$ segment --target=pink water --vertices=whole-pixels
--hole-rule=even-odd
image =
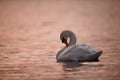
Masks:
[[[120,1],[118,0],[81,0],[45,0],[47,1],[41,0],[13,0],[9,1],[5,0],[1,0],[0,3],[0,80],[120,80],[120,9],[119,11],[120,5]],[[103,50],[103,53],[101,57],[99,62],[95,62],[73,63],[57,63],[55,57],[58,50],[59,50],[66,45],[62,44],[59,38],[60,32],[66,29],[72,30],[76,34],[77,38],[77,43],[79,44],[84,43],[89,44],[95,48]]]

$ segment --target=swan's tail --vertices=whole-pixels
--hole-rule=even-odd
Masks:
[[[99,57],[100,57],[103,51],[97,51],[95,54],[91,55],[89,62],[90,61],[99,61]]]
[[[104,52],[100,50],[101,51],[99,51],[95,53],[99,56],[98,57]]]
[[[93,58],[94,60],[99,61],[99,57],[100,57],[103,51],[98,51],[94,54]]]

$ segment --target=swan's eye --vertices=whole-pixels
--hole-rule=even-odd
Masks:
[[[63,44],[66,39],[63,37],[62,40],[62,42]]]

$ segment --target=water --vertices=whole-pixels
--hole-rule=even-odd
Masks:
[[[84,0],[62,0],[58,1],[52,0],[53,1],[45,0],[47,1],[40,0],[36,0],[32,1],[24,0],[20,1],[16,0],[10,1],[2,0],[0,3],[0,80],[119,80],[120,78],[120,53],[119,55],[120,49],[120,9],[119,11],[120,5],[120,1],[116,0],[112,1],[113,0],[100,0],[102,1],[94,0],[90,0],[92,1],[87,0],[83,1]],[[99,62],[95,62],[73,63],[57,63],[55,57],[58,50],[65,46],[59,39],[60,32],[66,29],[72,30],[76,34],[77,38],[77,44],[85,43],[89,44],[97,49],[103,50],[103,53],[101,57]]]

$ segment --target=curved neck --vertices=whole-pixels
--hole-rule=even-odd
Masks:
[[[76,44],[76,37],[74,33],[73,32],[69,32],[70,34],[69,33],[70,41],[68,45],[69,46]]]

